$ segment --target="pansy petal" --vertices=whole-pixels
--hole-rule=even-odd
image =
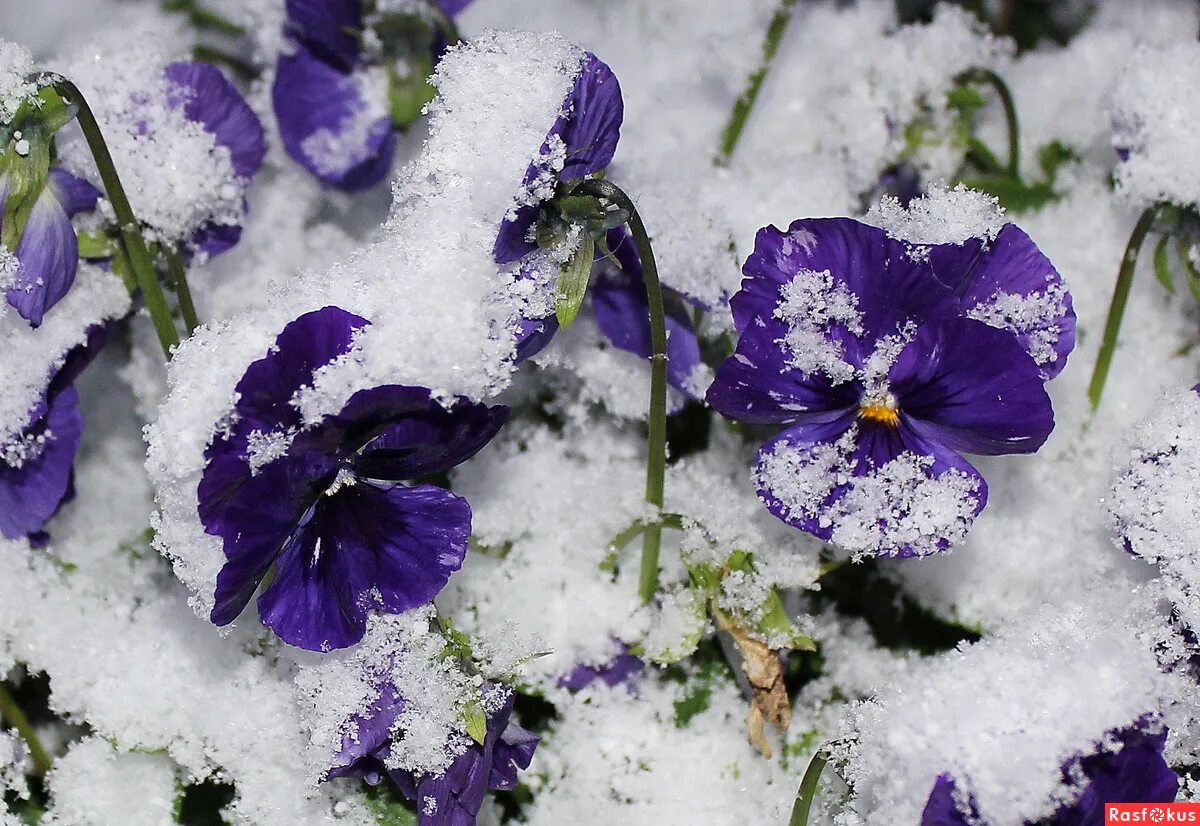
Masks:
[[[537,249],[536,243],[528,238],[539,213],[540,206],[527,204],[518,208],[512,218],[502,221],[493,248],[493,258],[497,264],[509,264],[518,261]]]
[[[346,191],[359,191],[378,184],[389,171],[395,147],[395,135],[383,101],[374,105],[364,99],[362,78],[322,61],[300,44],[294,54],[282,56],[278,63],[273,92],[274,107],[283,144],[289,155],[324,183]]]
[[[715,410],[736,421],[759,424],[788,424],[800,421],[816,423],[839,419],[858,407],[858,393],[853,382],[844,382],[836,385],[823,373],[807,374],[791,368],[778,342],[787,331],[783,323],[773,318],[756,318],[740,339],[735,353],[718,367],[714,381],[707,391],[706,400]]]
[[[406,705],[391,680],[383,680],[379,685],[379,696],[361,713],[354,715],[350,725],[346,727],[341,747],[334,757],[329,777],[350,776],[356,764],[375,756],[382,749],[386,749],[396,720],[403,711]]]
[[[435,3],[442,12],[449,17],[454,17],[470,5],[475,0],[435,0]]]
[[[299,412],[289,403],[297,391],[312,384],[315,371],[350,351],[357,331],[369,324],[367,320],[334,306],[303,314],[287,324],[277,337],[274,345],[268,354],[250,365],[236,387],[238,398],[235,408],[238,418],[234,432],[241,437],[237,447],[243,446],[245,437],[253,430],[269,431],[299,425]]]
[[[552,315],[541,319],[520,319],[515,334],[516,351],[514,360],[517,365],[536,355],[548,345],[560,327],[556,317]]]
[[[825,540],[830,540],[856,555],[910,557],[942,552],[964,539],[973,521],[986,504],[988,487],[977,471],[958,454],[925,439],[902,423],[894,427],[864,422],[839,436],[796,427],[785,431],[761,448],[756,474],[760,497],[776,518]]]
[[[172,63],[165,68],[164,75],[168,81],[168,104],[174,108],[181,108],[188,119],[201,125],[214,136],[217,144],[229,150],[234,171],[240,178],[249,179],[260,169],[266,152],[265,136],[258,118],[237,89],[215,66],[203,62],[186,61]]]
[[[1072,770],[1064,770],[1064,774],[1075,777],[1081,773],[1089,781],[1077,801],[1059,808],[1051,822],[1056,826],[1087,826],[1104,821],[1106,804],[1114,802],[1161,803],[1174,801],[1178,795],[1180,779],[1164,759],[1163,752],[1167,734],[1166,728],[1152,734],[1138,725],[1116,733],[1121,745],[1119,752],[1105,751],[1083,757]]]
[[[311,49],[324,60],[333,62],[348,71],[357,63],[362,50],[361,34],[363,27],[361,0],[286,0],[287,19],[286,30],[289,35],[308,44]]]
[[[8,302],[35,328],[40,325],[46,312],[64,296],[74,282],[78,265],[78,249],[76,236],[69,216],[57,200],[53,187],[46,187],[39,196],[32,209],[15,251],[20,264],[17,275],[7,291]]]
[[[565,144],[567,155],[565,165],[560,174],[561,180],[571,180],[585,177],[603,170],[609,165],[615,153],[623,120],[623,103],[620,85],[610,68],[593,54],[588,52],[566,103],[566,115],[555,127]]]
[[[51,167],[50,172],[50,185],[54,187],[55,195],[65,212],[71,216],[94,209],[101,195],[100,191],[89,182],[73,175],[58,167]]]
[[[329,426],[337,429],[343,455],[362,452],[355,463],[358,473],[365,478],[395,481],[417,478],[446,471],[471,457],[492,439],[507,419],[509,409],[504,406],[490,406],[461,400],[448,410],[435,400],[426,388],[397,385],[385,385],[360,391],[349,399],[340,414],[332,419]]]
[[[221,224],[209,221],[202,225],[192,236],[188,244],[187,254],[192,255],[200,253],[210,260],[216,256],[227,251],[237,244],[242,234],[242,227],[238,224]]]
[[[782,288],[802,273],[830,274],[834,288],[854,298],[861,340],[872,343],[882,336],[893,335],[910,319],[922,319],[957,313],[957,300],[920,262],[912,259],[906,246],[888,237],[885,231],[848,218],[802,219],[791,223],[786,233],[770,225],[756,235],[755,250],[743,267],[744,278],[741,289],[730,302],[738,332],[743,332],[755,317],[773,317],[779,305]]]
[[[18,442],[0,446],[0,534],[13,539],[40,531],[67,496],[70,489],[73,464],[84,424],[78,409],[78,397],[73,387],[67,387],[36,408],[34,421],[20,433]]]
[[[951,777],[943,774],[938,777],[923,810],[920,826],[966,826],[977,821],[977,816],[972,812],[970,818],[959,810],[955,797],[956,785]]]
[[[891,369],[889,380],[901,413],[912,429],[928,440],[961,452],[991,455],[1036,452],[1047,439],[1054,426],[1053,410],[1036,364],[1011,334],[970,319],[960,319],[922,327]]]
[[[398,613],[429,603],[461,565],[466,553],[471,521],[470,507],[462,498],[436,487],[383,486],[360,481],[322,499],[312,520],[290,543],[278,559],[276,578],[258,599],[262,620],[288,643],[311,650],[329,650],[351,646],[363,638],[369,609]]]

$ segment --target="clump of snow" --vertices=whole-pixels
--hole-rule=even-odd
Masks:
[[[1047,274],[1045,289],[1033,292],[1025,296],[999,291],[986,301],[978,304],[968,310],[967,316],[996,328],[1008,330],[1017,335],[1026,335],[1026,350],[1040,367],[1058,361],[1059,354],[1055,348],[1062,331],[1058,325],[1048,323],[1062,317],[1066,310],[1067,289],[1065,284],[1055,281]]]
[[[147,826],[165,826],[176,823],[174,812],[178,794],[176,772],[173,762],[165,754],[121,753],[101,737],[91,737],[74,744],[66,754],[56,760],[47,780],[52,802],[41,823],[47,826],[124,826],[131,823]]]
[[[876,698],[855,706],[846,719],[845,744],[838,749],[842,775],[854,790],[849,805],[852,824],[916,823],[938,776],[946,773],[975,801],[982,823],[1038,822],[1080,792],[1062,786],[1062,768],[1072,757],[1114,747],[1109,733],[1131,725],[1161,707],[1170,689],[1151,649],[1140,640],[1139,630],[1148,607],[1129,592],[1115,589],[1106,595],[1109,600],[1044,607],[1015,621],[980,642],[936,659],[926,660],[880,690]]]
[[[46,316],[42,325],[35,329],[15,312],[0,315],[0,374],[5,380],[4,392],[0,394],[0,443],[6,443],[28,423],[29,413],[41,397],[54,373],[62,364],[68,352],[74,347],[86,341],[88,327],[119,318],[127,312],[130,304],[129,296],[120,279],[112,273],[99,267],[81,262],[72,289]]]
[[[312,736],[307,754],[308,774],[315,782],[329,769],[345,738],[357,739],[358,721],[378,699],[386,685],[405,703],[392,728],[392,748],[385,766],[420,774],[440,775],[469,744],[464,722],[467,705],[480,694],[481,678],[468,676],[445,652],[446,640],[430,626],[436,620],[432,607],[427,607],[399,615],[373,617],[364,641],[347,652],[326,658],[318,664],[300,667],[295,682]]]
[[[1113,123],[1112,145],[1118,153],[1127,153],[1128,158],[1117,164],[1114,175],[1119,191],[1143,207],[1159,201],[1168,201],[1183,206],[1200,203],[1200,165],[1196,161],[1193,127],[1200,117],[1200,103],[1195,94],[1194,78],[1200,73],[1200,45],[1191,40],[1153,48],[1144,45],[1134,52],[1113,87],[1108,109]]]
[[[391,128],[386,102],[388,98],[386,71],[381,67],[365,67],[357,69],[341,81],[346,99],[358,99],[360,106],[346,114],[344,121],[333,130],[324,127],[311,133],[302,141],[300,149],[318,174],[329,176],[341,175],[367,160],[371,154],[371,139],[381,128],[386,130]]]
[[[858,309],[858,298],[841,281],[836,281],[828,270],[821,272],[802,270],[780,289],[780,299],[774,315],[789,324],[789,331],[781,343],[790,353],[789,366],[804,373],[822,372],[836,385],[854,378],[856,369],[844,360],[844,349],[841,342],[827,338],[824,332],[832,323],[842,326],[855,335],[862,335],[862,316]]]
[[[782,443],[760,459],[755,478],[760,488],[769,491],[791,520],[817,519],[821,528],[832,532],[831,540],[856,556],[871,554],[889,556],[905,551],[917,555],[934,554],[965,539],[976,513],[979,479],[953,467],[933,476],[930,472],[934,458],[905,452],[881,466],[865,468],[861,475],[852,475],[858,464],[852,453],[858,426],[854,426],[835,443],[799,446]],[[844,488],[837,500],[827,505],[826,500],[838,488]]]
[[[28,799],[29,791],[26,777],[32,768],[32,762],[26,745],[16,731],[0,731],[0,798],[11,792],[21,799]]]
[[[1200,629],[1200,563],[1196,552],[1200,545],[1200,523],[1196,520],[1200,507],[1200,395],[1194,389],[1164,397],[1151,414],[1134,428],[1122,453],[1108,508],[1112,529],[1126,549],[1149,562],[1158,565],[1165,588],[1188,628]]]
[[[31,80],[36,71],[36,65],[29,50],[19,44],[0,39],[0,123],[10,122],[23,102],[37,92],[37,85]]]
[[[865,220],[886,230],[891,237],[918,245],[959,244],[971,238],[993,240],[1005,224],[1004,210],[995,196],[969,188],[961,183],[950,189],[943,184],[931,184],[927,194],[912,200],[906,208],[896,197],[884,196],[868,213]]]

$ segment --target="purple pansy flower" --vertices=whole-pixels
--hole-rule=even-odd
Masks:
[[[528,768],[540,738],[510,720],[515,698],[511,691],[495,684],[484,683],[484,706],[496,705],[487,715],[487,728],[483,743],[471,742],[440,776],[416,775],[409,771],[387,769],[385,764],[390,755],[392,729],[405,704],[391,685],[385,683],[378,698],[363,715],[356,717],[352,735],[347,735],[327,777],[360,777],[375,786],[386,772],[406,797],[417,802],[421,826],[473,826],[487,792],[491,790],[511,791],[517,785],[518,771]]]
[[[735,354],[720,367],[706,398],[716,410],[737,421],[786,427],[761,448],[756,476],[760,495],[772,513],[785,522],[858,553],[908,557],[941,551],[960,540],[986,502],[986,482],[961,454],[1032,453],[1040,447],[1054,427],[1051,405],[1043,386],[1043,369],[1022,343],[1021,333],[987,312],[995,295],[1018,294],[1036,277],[1024,268],[1040,255],[1024,233],[1003,231],[989,250],[972,244],[916,247],[890,238],[884,231],[849,219],[807,219],[794,222],[786,233],[772,226],[758,232],[755,250],[744,265],[744,282],[730,303],[740,338]],[[1047,365],[1066,357],[1051,345]]]
[[[1045,826],[1094,826],[1105,821],[1105,804],[1111,802],[1170,802],[1175,800],[1180,780],[1163,759],[1163,752],[1167,731],[1149,733],[1144,725],[1136,725],[1115,733],[1122,746],[1119,751],[1103,751],[1070,760],[1061,769],[1064,784],[1075,786],[1082,777],[1086,782],[1078,798],[1073,803],[1061,805],[1050,818],[1039,822]],[[969,811],[964,812],[955,798],[962,798],[952,777],[941,774],[935,783],[923,812],[921,826],[981,826],[981,821],[972,801],[964,801]]]
[[[104,345],[111,333],[112,325],[95,325],[88,331],[86,341],[69,352],[62,365],[53,374],[42,397],[30,412],[25,427],[0,445],[0,533],[11,540],[25,536],[37,537],[62,504],[71,497],[74,460],[82,434],[83,420],[78,408],[78,397],[73,382]]]
[[[611,687],[619,685],[631,685],[645,670],[645,661],[630,652],[629,647],[622,643],[620,647],[621,653],[604,665],[594,666],[579,664],[574,667],[569,675],[558,680],[558,686],[573,692],[578,692],[595,682],[600,681]]]
[[[279,57],[273,89],[273,103],[284,147],[290,156],[325,184],[347,191],[359,191],[378,184],[388,172],[395,148],[395,132],[386,92],[380,84],[369,82],[369,73],[380,66],[383,56],[372,54],[365,45],[369,39],[362,0],[287,0],[285,31],[292,49]],[[472,0],[436,0],[427,6],[450,19],[464,9]],[[446,45],[440,35],[431,46],[430,62]]]
[[[215,66],[200,62],[175,62],[165,67],[164,76],[168,82],[167,103],[173,109],[182,110],[186,118],[198,124],[213,136],[216,145],[228,150],[233,170],[243,188],[260,169],[266,154],[266,145],[264,131],[258,118],[237,89]],[[197,229],[186,244],[185,250],[189,255],[200,252],[210,258],[229,249],[237,243],[241,234],[241,225],[209,221]]]
[[[14,253],[19,263],[15,277],[8,286],[6,296],[10,305],[34,327],[40,326],[46,312],[65,295],[73,283],[77,272],[79,254],[76,234],[71,220],[74,215],[94,208],[101,193],[85,181],[59,168],[50,168],[48,180],[34,204],[22,231]],[[0,220],[3,216],[10,189],[8,173],[0,173]]]
[[[462,564],[470,532],[471,512],[467,501],[437,486],[404,482],[444,472],[471,457],[493,437],[505,420],[508,410],[458,399],[449,411],[424,388],[391,384],[355,392],[340,412],[307,425],[292,402],[297,392],[312,384],[315,371],[351,350],[355,334],[370,322],[334,306],[297,317],[282,330],[269,354],[251,364],[238,384],[234,423],[206,451],[207,464],[199,486],[199,514],[207,532],[223,539],[227,561],[217,578],[211,621],[222,626],[236,619],[269,573],[274,572],[257,602],[262,621],[288,643],[312,650],[343,648],[362,639],[369,610],[397,613],[428,603]]]

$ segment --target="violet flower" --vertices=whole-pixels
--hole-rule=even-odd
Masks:
[[[0,445],[0,534],[10,539],[29,537],[36,542],[42,539],[44,526],[66,500],[71,499],[74,460],[82,434],[83,420],[78,407],[78,397],[73,382],[109,339],[113,325],[96,325],[88,330],[86,341],[71,350],[60,367],[53,374],[42,397],[29,413],[28,422],[22,430]]]
[[[362,640],[369,610],[398,613],[430,602],[463,562],[470,532],[471,512],[467,501],[435,485],[404,482],[445,472],[472,456],[493,437],[505,420],[509,409],[457,400],[448,411],[423,387],[384,385],[354,393],[340,412],[307,425],[292,402],[297,393],[312,384],[315,371],[351,350],[355,333],[370,322],[332,305],[301,316],[284,327],[268,355],[251,364],[238,384],[234,423],[209,446],[199,490],[199,514],[207,532],[223,539],[227,561],[217,577],[212,622],[224,626],[237,618],[264,580],[269,582],[257,600],[261,620],[289,644],[312,650],[341,649]]]
[[[417,34],[420,10],[401,16],[402,25],[387,26],[387,18],[368,22],[362,0],[287,0],[285,31],[292,49],[279,57],[273,89],[273,103],[284,147],[289,155],[323,183],[345,191],[360,191],[378,184],[388,172],[395,149],[395,127],[405,127],[410,117],[393,111],[399,76],[388,76],[392,90],[371,81],[371,73],[384,70],[384,63],[405,58],[407,71],[423,84],[447,40],[433,25],[427,43],[392,42],[392,33],[404,40]],[[429,11],[453,19],[471,0],[424,0]]]
[[[28,217],[14,252],[19,263],[15,277],[7,287],[6,296],[9,304],[34,327],[40,326],[45,315],[69,290],[76,276],[79,258],[77,238],[72,222],[73,215],[94,209],[100,194],[92,185],[55,166],[50,169],[49,176]],[[8,172],[0,172],[0,222],[5,211],[11,185]]]
[[[200,125],[213,136],[217,146],[228,150],[233,170],[243,189],[260,169],[266,154],[265,136],[260,121],[234,85],[215,66],[200,62],[175,62],[165,67],[164,76],[168,82],[167,103],[173,109],[182,110],[186,118]],[[190,239],[180,239],[188,256],[200,252],[210,258],[231,248],[240,239],[241,225],[208,221],[194,232]]]
[[[558,686],[577,693],[598,680],[611,688],[620,685],[631,685],[645,670],[645,661],[630,652],[628,646],[622,643],[620,647],[621,653],[604,665],[592,666],[581,664],[576,665],[568,675],[558,680]]]
[[[517,787],[518,771],[528,768],[540,738],[510,720],[515,698],[511,691],[495,684],[484,683],[485,707],[494,698],[495,692],[504,692],[503,699],[494,710],[487,713],[487,731],[483,743],[471,742],[440,776],[416,775],[410,772],[385,767],[390,754],[392,729],[404,706],[403,698],[398,697],[393,686],[385,683],[378,698],[363,716],[356,718],[352,734],[346,737],[327,778],[360,777],[372,785],[378,784],[386,772],[406,797],[417,802],[420,826],[473,826],[487,792],[491,790],[508,791]]]
[[[756,478],[760,496],[775,517],[857,553],[910,557],[942,551],[961,539],[986,502],[986,483],[961,454],[1035,453],[1053,429],[1053,413],[1042,379],[1060,369],[1074,341],[1074,316],[1060,279],[1029,238],[1010,225],[992,242],[918,247],[892,239],[882,230],[848,219],[807,219],[794,222],[786,233],[770,226],[760,231],[743,271],[746,278],[731,304],[740,339],[735,354],[720,367],[706,398],[715,409],[736,421],[785,427],[760,449]]]
[[[1050,818],[1039,822],[1040,826],[1092,826],[1105,822],[1105,804],[1112,802],[1154,803],[1175,801],[1180,781],[1162,757],[1167,730],[1152,734],[1146,731],[1144,725],[1136,725],[1115,733],[1121,744],[1119,752],[1104,751],[1070,760],[1062,767],[1062,778],[1065,785],[1075,785],[1081,776],[1087,781],[1075,802],[1060,806]],[[983,826],[973,803],[967,803],[971,811],[963,812],[955,802],[957,787],[954,778],[943,774],[936,781],[923,812],[921,826]]]

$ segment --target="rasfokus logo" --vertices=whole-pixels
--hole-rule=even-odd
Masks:
[[[1116,824],[1158,824],[1187,823],[1200,824],[1200,803],[1106,803],[1105,808],[1105,825]]]

